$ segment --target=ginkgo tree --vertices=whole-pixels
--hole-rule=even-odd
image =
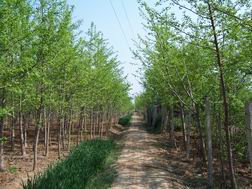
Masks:
[[[44,155],[49,156],[52,137],[56,139],[58,146],[58,155],[60,159],[63,150],[70,150],[73,144],[88,139],[82,136],[91,134],[91,138],[102,136],[116,121],[120,113],[129,111],[132,107],[131,99],[128,94],[130,87],[123,76],[117,56],[104,38],[101,32],[97,31],[93,23],[84,36],[80,36],[78,28],[81,22],[73,22],[72,17],[73,7],[67,4],[67,0],[35,0],[31,1],[5,0],[0,2],[0,118],[0,169],[4,171],[4,147],[10,139],[14,150],[16,138],[20,142],[19,147],[20,154],[25,157],[29,153],[26,149],[30,140],[33,144],[33,169],[36,170],[39,147],[42,138]],[[29,138],[28,129],[34,138]],[[10,135],[6,131],[10,130]]]
[[[204,115],[209,114],[209,103],[205,103],[205,98],[210,99],[213,123],[217,127],[211,128],[217,130],[218,135],[214,136],[219,149],[221,166],[224,185],[226,182],[226,178],[223,165],[224,159],[228,157],[228,164],[229,172],[232,188],[238,188],[235,176],[234,157],[238,158],[238,154],[243,154],[242,158],[246,158],[246,146],[239,148],[238,146],[245,145],[243,136],[245,132],[244,119],[244,104],[251,99],[251,61],[250,56],[251,52],[251,48],[247,48],[251,45],[251,20],[250,15],[251,5],[251,1],[189,1],[165,0],[156,2],[156,8],[152,8],[143,1],[139,1],[141,8],[142,14],[146,20],[145,26],[149,34],[146,39],[140,37],[140,43],[137,51],[133,53],[143,64],[145,93],[140,97],[147,101],[146,104],[161,104],[164,108],[169,109],[171,114],[174,107],[181,113],[182,124],[188,119],[184,120],[185,117],[191,117],[194,121],[199,138],[199,146],[202,162],[207,162],[206,154],[208,151],[208,160],[214,154],[209,154],[211,141],[211,137],[206,139],[203,120],[210,118]],[[189,129],[183,126],[184,140],[186,140],[190,137]],[[239,134],[232,136],[231,129],[239,128]],[[211,178],[209,180],[209,187],[213,187],[213,182]],[[174,10],[182,10],[179,16]],[[170,129],[172,132],[172,121],[169,121]],[[186,123],[188,127],[192,123]],[[211,177],[213,172],[211,169],[210,173]],[[209,148],[206,148],[206,141]],[[184,141],[184,145],[188,142]]]

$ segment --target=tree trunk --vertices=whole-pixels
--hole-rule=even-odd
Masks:
[[[191,140],[190,136],[191,130],[192,121],[191,112],[189,112],[189,113],[186,119],[185,118],[186,124],[186,136],[187,140],[186,147],[186,155],[187,159],[189,159],[191,151],[190,138]]]
[[[200,118],[199,106],[197,105],[196,104],[196,109],[195,120],[199,134],[200,140],[200,150],[201,156],[203,163],[207,164],[206,163],[206,151],[205,142],[204,140],[202,128]]]
[[[68,122],[68,151],[70,151],[71,143],[71,137],[72,123],[72,109],[70,112],[70,116]]]
[[[63,120],[65,119],[61,119],[61,115],[58,119],[58,158],[61,159],[61,144],[60,146],[61,142],[61,138],[62,128],[64,125]]]
[[[187,139],[186,130],[185,115],[183,107],[181,105],[181,121],[183,132],[183,136],[184,148],[187,153]]]
[[[205,104],[206,119],[207,135],[207,139],[208,155],[208,187],[209,189],[213,188],[213,170],[212,153],[212,142],[211,125],[211,109],[209,99],[210,98],[206,97]]]
[[[46,129],[45,127],[46,133],[45,138],[46,136],[46,140],[45,145],[46,143],[45,150],[45,156],[48,157],[49,155],[49,150],[50,136],[50,131],[51,117],[50,112],[48,112],[48,117],[47,115],[45,121]]]
[[[23,115],[20,109],[19,114],[19,125],[20,135],[20,139],[21,153],[23,157],[26,156],[26,150],[24,138],[23,122]]]
[[[34,155],[33,167],[33,171],[36,170],[37,166],[37,152],[39,140],[40,129],[41,125],[41,113],[40,111],[37,117],[35,132],[35,138],[33,147]]]
[[[4,171],[5,170],[4,155],[4,140],[3,136],[4,124],[4,115],[0,116],[0,171]],[[0,108],[4,109],[5,107],[5,89],[0,89],[1,90],[0,101]]]
[[[11,151],[14,152],[15,148],[15,133],[16,121],[15,112],[13,109],[12,119],[11,134]]]
[[[224,159],[223,161],[224,153],[223,155],[224,151],[222,137],[222,133],[221,120],[221,116],[219,111],[217,119],[217,127],[218,133],[217,131],[218,135],[217,134],[218,138],[219,150],[219,155],[221,166],[221,171],[223,183],[222,185],[224,186],[220,188],[227,188],[226,185],[227,187],[226,182],[226,177],[224,169]]]
[[[176,140],[174,130],[174,111],[173,106],[172,104],[170,111],[170,136],[172,143],[173,147],[177,148]]]
[[[27,114],[27,119],[24,114],[23,117],[24,125],[23,123],[24,129],[23,135],[24,139],[24,147],[27,148],[27,130],[29,126],[29,115],[31,114]]]
[[[228,103],[228,99],[226,89],[226,85],[224,77],[223,64],[221,58],[221,56],[219,46],[218,39],[215,26],[215,22],[214,18],[213,11],[210,0],[207,1],[207,2],[209,14],[210,22],[211,20],[211,25],[213,33],[215,49],[216,57],[219,70],[220,83],[221,93],[223,101],[224,119],[224,123],[227,147],[227,153],[229,165],[229,169],[230,173],[232,187],[233,189],[237,189],[238,187],[236,181],[234,168],[233,161],[233,157],[231,143],[229,127],[229,116]]]
[[[245,110],[246,117],[247,133],[248,147],[249,157],[251,169],[251,174],[252,172],[252,102],[248,103],[246,105],[246,112]]]

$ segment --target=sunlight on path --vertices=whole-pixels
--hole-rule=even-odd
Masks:
[[[158,142],[148,133],[144,129],[141,125],[143,121],[143,117],[134,112],[132,123],[132,125],[127,132],[125,136],[124,143],[124,147],[120,156],[117,162],[117,166],[118,176],[112,186],[112,189],[156,189],[179,188],[188,188],[180,184],[165,168],[165,162],[161,154],[161,150],[158,146]]]

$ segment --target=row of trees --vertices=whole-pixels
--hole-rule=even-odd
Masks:
[[[145,27],[149,35],[145,38],[140,38],[138,49],[134,54],[143,64],[144,93],[136,98],[137,107],[148,107],[147,114],[152,115],[151,107],[158,104],[162,106],[161,111],[163,118],[173,119],[175,109],[181,117],[185,148],[188,157],[190,154],[190,146],[191,124],[195,123],[199,139],[200,158],[209,166],[209,188],[213,187],[212,151],[212,137],[216,158],[220,161],[223,186],[227,186],[227,177],[225,173],[225,165],[227,165],[232,188],[237,188],[235,173],[234,160],[247,159],[247,144],[245,135],[246,131],[244,113],[244,105],[247,101],[252,100],[251,81],[252,71],[252,29],[251,8],[252,2],[248,0],[243,1],[229,0],[225,1],[211,0],[201,1],[179,0],[161,0],[156,3],[156,8],[152,8],[143,1],[139,1],[141,12],[146,21]],[[174,125],[170,124],[170,131],[174,142]],[[202,120],[206,120],[206,124],[202,124]],[[208,148],[204,147],[207,140]],[[163,119],[162,123],[168,123]],[[210,130],[214,131],[211,136]]]
[[[110,123],[117,112],[127,112],[131,107],[131,101],[128,95],[129,85],[124,81],[118,60],[112,49],[104,38],[101,32],[97,32],[93,23],[90,28],[86,33],[84,38],[79,35],[78,27],[80,22],[73,23],[72,16],[73,7],[69,6],[65,0],[4,0],[0,2],[0,170],[5,170],[4,159],[4,147],[9,140],[12,144],[14,151],[15,139],[19,137],[20,143],[20,151],[24,157],[26,154],[26,126],[28,121],[33,126],[34,130],[33,148],[34,154],[34,162],[33,169],[36,169],[37,159],[37,147],[41,136],[40,132],[43,131],[46,151],[45,154],[48,155],[50,134],[50,125],[57,127],[57,132],[59,151],[64,144],[64,134],[68,133],[70,141],[71,131],[73,126],[72,122],[76,122],[81,133],[88,119],[90,122],[89,126],[97,120],[97,124],[105,120]],[[19,135],[15,137],[15,130],[19,130]],[[10,130],[10,134],[6,134],[6,130]],[[94,129],[93,135],[97,134]]]

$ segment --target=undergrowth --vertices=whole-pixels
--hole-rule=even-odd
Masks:
[[[108,161],[107,157],[109,157],[111,153],[116,147],[116,143],[112,140],[92,140],[83,142],[78,146],[74,148],[67,159],[58,161],[57,163],[49,167],[44,173],[37,175],[32,178],[28,179],[27,183],[23,184],[23,189],[81,189],[85,189],[90,179],[100,171],[104,169]]]

